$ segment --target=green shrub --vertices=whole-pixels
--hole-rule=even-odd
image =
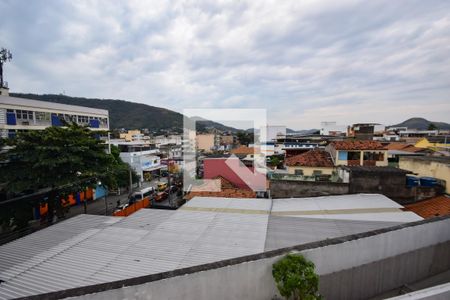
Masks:
[[[273,267],[272,274],[276,282],[276,285],[281,295],[287,299],[305,300],[309,300],[322,299],[318,292],[319,277],[314,270],[314,264],[310,261],[306,259],[301,255],[288,254],[282,259],[274,264]]]

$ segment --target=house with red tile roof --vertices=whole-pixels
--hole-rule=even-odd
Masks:
[[[416,153],[427,152],[427,149],[415,147],[413,144],[394,142],[389,144],[385,147],[389,150],[394,150],[408,152],[412,153]]]
[[[341,165],[346,166],[387,166],[388,164],[387,150],[379,141],[365,140],[348,140],[344,141],[336,141],[332,142],[326,147],[326,151],[329,152],[336,166]]]
[[[301,175],[305,176],[326,175],[331,175],[335,169],[333,161],[330,154],[326,151],[319,149],[314,149],[304,153],[289,157],[285,160],[285,164],[287,168],[289,174]]]
[[[411,204],[405,206],[403,210],[407,211],[411,211],[422,217],[426,219],[438,216],[450,215],[450,198],[444,195],[441,195],[436,197]]]

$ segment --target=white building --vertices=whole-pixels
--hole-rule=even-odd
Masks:
[[[123,161],[129,164],[135,171],[140,178],[140,181],[143,182],[144,180],[144,172],[150,172],[159,171],[163,166],[160,161],[160,157],[154,155],[154,150],[145,150],[147,151],[129,152],[121,152],[120,157]]]
[[[18,131],[31,130],[42,130],[50,126],[63,126],[65,122],[76,123],[83,126],[87,126],[92,130],[109,130],[109,115],[107,110],[49,102],[13,97],[6,95],[0,95],[0,137],[6,138],[15,136]]]

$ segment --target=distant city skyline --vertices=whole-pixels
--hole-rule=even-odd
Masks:
[[[49,93],[64,93],[71,96],[120,99],[162,107],[181,112],[186,108],[267,108],[268,123],[295,129],[319,128],[322,121],[334,121],[343,125],[360,122],[375,122],[388,125],[398,123],[412,117],[423,117],[431,121],[450,122],[450,2],[446,1],[344,1],[245,1],[222,3],[205,1],[198,4],[174,1],[159,2],[128,1],[124,2],[46,1],[0,1],[0,46],[11,50],[14,59],[4,66],[4,75],[12,92]]]

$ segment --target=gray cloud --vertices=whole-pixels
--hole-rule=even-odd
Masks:
[[[0,45],[14,51],[14,61],[6,66],[6,75],[12,91],[46,93],[57,93],[65,91],[67,95],[125,99],[180,111],[184,108],[209,107],[227,108],[244,107],[267,108],[270,122],[296,128],[318,127],[321,120],[334,120],[344,124],[361,121],[374,121],[391,124],[413,116],[421,116],[438,121],[450,121],[450,5],[449,1],[242,1],[236,2],[198,1],[123,1],[7,1],[1,1]]]

